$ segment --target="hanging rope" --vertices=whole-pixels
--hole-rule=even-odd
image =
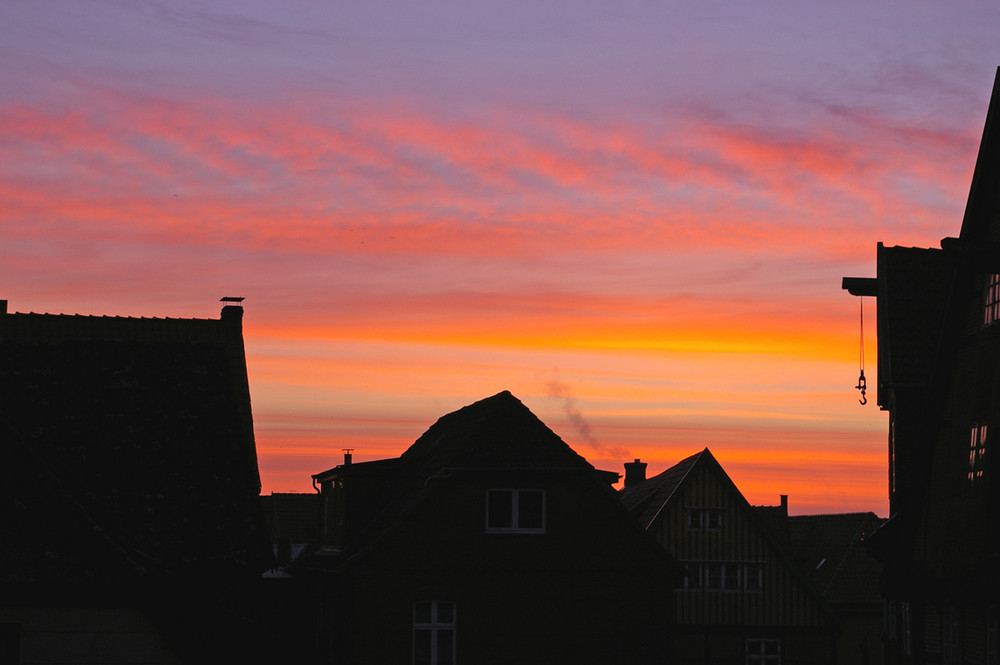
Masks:
[[[859,296],[860,306],[860,357],[859,361],[860,373],[857,386],[854,387],[861,392],[861,397],[859,401],[861,405],[867,404],[866,393],[866,381],[864,373],[865,356],[864,353],[864,321],[863,308],[864,298]]]

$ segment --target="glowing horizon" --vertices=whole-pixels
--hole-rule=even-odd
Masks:
[[[0,295],[14,311],[214,318],[221,295],[247,296],[244,332],[263,491],[312,491],[309,475],[338,464],[341,448],[354,448],[357,461],[398,455],[441,415],[508,389],[595,467],[616,470],[636,456],[648,460],[651,475],[708,446],[752,504],[790,494],[792,512],[886,511],[886,419],[874,404],[875,330],[866,330],[869,404],[862,409],[853,390],[859,367],[858,301],[839,288],[842,276],[873,276],[876,243],[931,246],[959,230],[999,51],[1000,8],[964,1],[947,7],[921,0],[901,9],[858,2],[812,7],[776,0],[750,6],[728,0],[668,3],[533,2],[330,5],[300,0],[282,10],[262,2],[128,3],[60,0],[0,5]]]

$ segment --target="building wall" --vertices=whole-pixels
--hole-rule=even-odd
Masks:
[[[639,530],[630,528],[626,514],[607,492],[583,473],[530,473],[518,475],[495,473],[460,475],[435,482],[414,508],[352,574],[355,597],[351,640],[356,663],[409,662],[412,656],[413,602],[438,600],[456,603],[457,659],[466,663],[551,663],[664,662],[669,623],[670,562]],[[546,530],[544,534],[486,533],[486,488],[544,489],[546,493]]]
[[[749,516],[745,502],[733,490],[731,483],[722,474],[710,473],[708,465],[701,465],[692,471],[698,476],[689,479],[680,489],[681,495],[672,499],[655,525],[657,537],[680,562],[717,562],[763,564],[763,588],[760,592],[738,591],[678,590],[674,592],[676,621],[680,624],[693,625],[699,624],[777,626],[827,626],[829,621],[816,597],[808,593],[774,545]],[[692,509],[721,509],[723,513],[721,530],[692,530],[688,528],[688,511]]]

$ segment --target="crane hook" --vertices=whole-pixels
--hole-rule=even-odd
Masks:
[[[855,388],[861,391],[861,397],[859,401],[861,405],[865,405],[867,401],[865,394],[866,394],[866,380],[863,369],[861,369],[858,384]]]

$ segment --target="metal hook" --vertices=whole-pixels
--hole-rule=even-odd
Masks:
[[[862,369],[859,376],[858,385],[854,387],[861,391],[861,397],[859,401],[861,405],[865,405],[867,401],[865,394],[866,394],[866,380],[863,369]]]

